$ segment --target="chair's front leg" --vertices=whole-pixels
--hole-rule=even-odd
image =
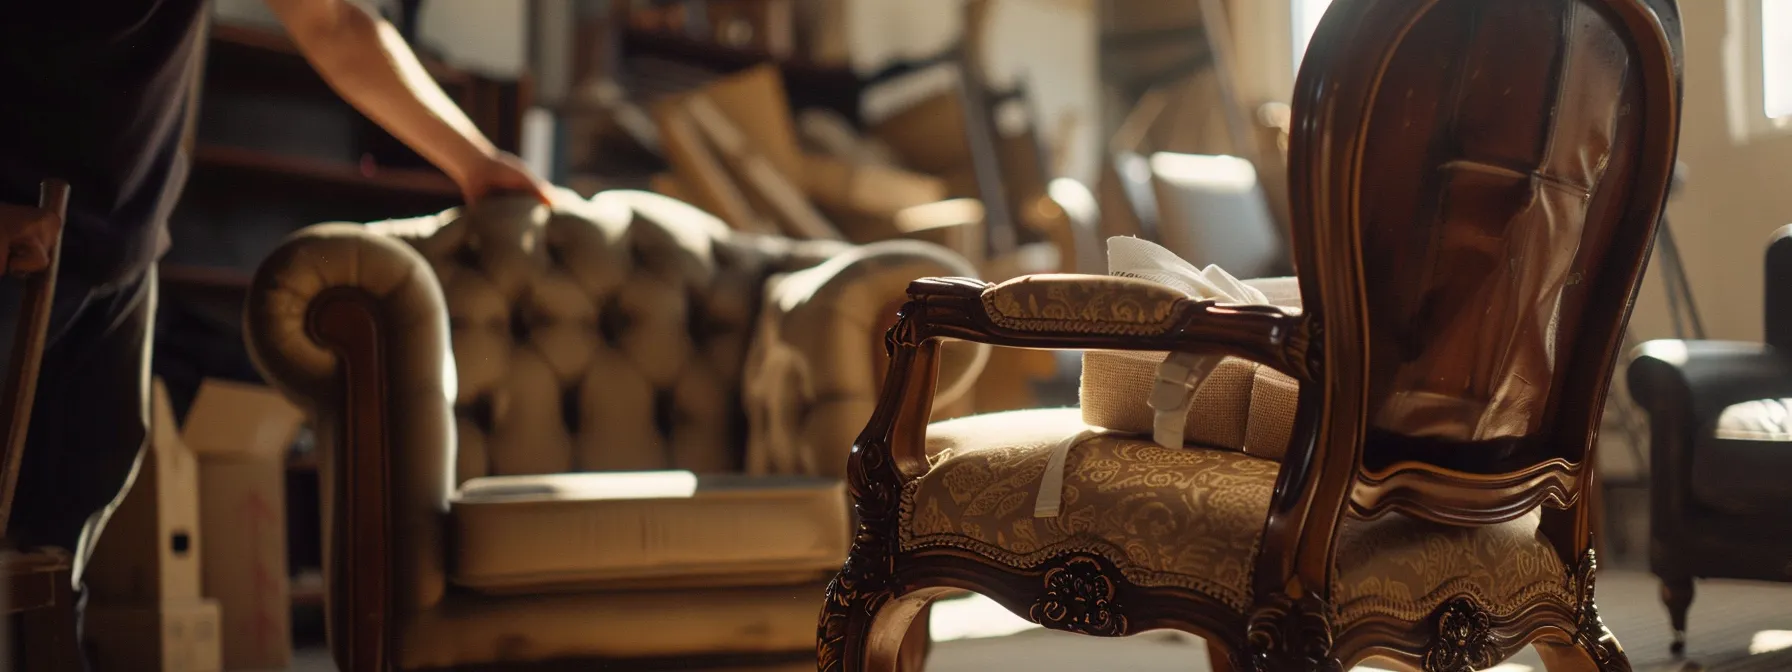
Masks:
[[[829,584],[818,633],[818,669],[822,672],[894,672],[911,623],[924,608],[927,600],[904,595],[894,575],[902,482],[925,468],[924,430],[929,417],[938,360],[938,341],[917,338],[913,315],[905,315],[890,332],[891,368],[876,410],[849,457],[847,479],[859,527],[844,567]]]

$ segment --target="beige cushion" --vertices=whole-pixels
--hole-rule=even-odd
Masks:
[[[1030,568],[1070,553],[1096,553],[1112,561],[1127,579],[1140,586],[1173,586],[1201,592],[1241,612],[1250,605],[1250,579],[1279,464],[1233,451],[1198,447],[1164,448],[1145,440],[1103,435],[1074,446],[1065,462],[1061,512],[1054,518],[1035,518],[1033,505],[1053,447],[1066,437],[1087,429],[1074,408],[982,415],[932,425],[927,439],[934,467],[904,490],[901,542],[903,549],[954,548],[1019,568]],[[1500,525],[1455,528],[1391,514],[1373,521],[1346,519],[1337,548],[1337,606],[1344,621],[1373,614],[1426,615],[1455,595],[1471,594],[1497,616],[1509,616],[1537,594],[1548,593],[1567,599],[1565,571],[1533,515]]]
[[[1767,441],[1792,442],[1792,399],[1765,399],[1746,402],[1726,407],[1720,416],[1715,429],[1715,438],[1745,441]]]
[[[771,585],[811,581],[839,569],[850,542],[844,485],[837,480],[805,477],[693,476],[684,472],[649,472],[479,478],[465,484],[450,504],[452,579],[457,585],[492,592],[532,592],[622,584],[631,587]]]
[[[1225,357],[1195,394],[1186,418],[1184,437],[1189,444],[1243,451],[1264,459],[1280,460],[1286,449],[1298,397],[1298,382],[1284,374],[1246,359]],[[1141,437],[1153,435],[1154,414],[1147,402],[1156,383],[1156,368],[1168,356],[1165,352],[1089,351],[1084,353],[1080,394],[1083,423]],[[1301,307],[1299,291],[1295,278],[1271,278],[1245,281],[1265,294],[1273,306]]]
[[[1777,515],[1792,508],[1792,489],[1785,486],[1785,474],[1792,470],[1792,399],[1763,399],[1732,405],[1724,409],[1714,428],[1714,439],[1695,443],[1689,480],[1692,497],[1700,504],[1719,513],[1735,516]]]

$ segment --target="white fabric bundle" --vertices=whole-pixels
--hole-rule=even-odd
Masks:
[[[1109,275],[1147,280],[1179,290],[1196,300],[1209,300],[1224,304],[1269,304],[1269,299],[1263,292],[1242,282],[1216,265],[1199,269],[1160,245],[1134,237],[1113,237],[1108,240],[1107,250]],[[1191,401],[1203,381],[1224,356],[1173,352],[1158,366],[1156,380],[1148,403],[1154,412],[1153,441],[1165,447],[1175,448],[1183,445],[1187,414]],[[1054,447],[1036,499],[1035,517],[1056,517],[1060,511],[1064,466],[1069,450],[1092,436],[1092,432],[1083,432],[1064,440]]]
[[[1108,266],[1110,275],[1148,280],[1177,289],[1197,300],[1210,300],[1226,304],[1266,304],[1269,300],[1261,291],[1240,281],[1215,264],[1200,270],[1163,247],[1142,239],[1116,236],[1108,240]],[[1154,442],[1167,447],[1181,447],[1189,403],[1202,382],[1223,357],[1219,355],[1200,355],[1180,352],[1170,354],[1160,366],[1149,404],[1154,411]]]

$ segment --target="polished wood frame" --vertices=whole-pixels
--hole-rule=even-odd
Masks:
[[[331,472],[341,494],[332,499],[336,506],[325,524],[348,533],[325,533],[338,541],[328,552],[347,562],[329,561],[334,566],[346,568],[347,577],[328,609],[337,661],[350,671],[381,671],[391,669],[400,616],[393,613],[393,551],[391,545],[393,521],[390,450],[387,440],[385,374],[386,361],[384,327],[375,299],[363,290],[348,287],[329,289],[311,302],[306,326],[312,339],[336,354],[340,362],[337,383],[343,409],[343,426],[337,429],[341,446]]]
[[[1666,194],[1678,138],[1681,68],[1677,9],[1670,0],[1525,0],[1576,3],[1602,13],[1629,48],[1628,74],[1639,89],[1639,132],[1625,194],[1603,264],[1590,276],[1579,344],[1562,355],[1565,367],[1548,435],[1526,438],[1527,450],[1441,464],[1408,456],[1376,463],[1366,459],[1367,323],[1359,194],[1375,183],[1363,160],[1372,109],[1382,78],[1414,24],[1445,0],[1342,0],[1334,5],[1316,34],[1297,86],[1290,158],[1296,257],[1307,312],[1179,299],[1158,320],[1128,320],[1085,303],[1054,320],[1005,320],[991,308],[1007,286],[962,279],[919,280],[886,342],[892,365],[880,401],[850,457],[849,485],[860,523],[850,555],[830,587],[818,627],[818,667],[825,672],[890,671],[895,667],[903,636],[928,602],[951,590],[973,590],[1048,628],[1099,636],[1122,636],[1155,629],[1179,629],[1205,637],[1214,670],[1344,670],[1370,658],[1429,672],[1456,672],[1488,667],[1533,643],[1551,670],[1629,670],[1628,659],[1600,620],[1593,601],[1595,568],[1588,493],[1602,403]],[[1275,486],[1253,574],[1254,607],[1243,615],[1196,591],[1132,585],[1106,557],[1070,553],[1031,567],[1013,567],[962,549],[902,550],[898,542],[903,488],[929,469],[924,446],[941,342],[950,338],[1025,348],[1169,351],[1225,354],[1258,361],[1302,381],[1293,435]],[[1503,619],[1463,596],[1419,623],[1372,617],[1336,627],[1330,605],[1334,545],[1344,515],[1373,516],[1393,511],[1440,523],[1477,526],[1511,520],[1543,506],[1542,529],[1569,570],[1563,580],[1573,598],[1539,597]],[[1116,296],[1135,289],[1116,279],[1097,276],[1040,276],[1029,280],[1095,296]]]

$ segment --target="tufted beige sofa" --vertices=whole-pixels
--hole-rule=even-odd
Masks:
[[[246,316],[250,351],[270,381],[309,412],[318,428],[324,488],[331,641],[338,664],[345,670],[423,669],[564,659],[608,660],[726,658],[813,650],[815,613],[826,577],[839,568],[849,542],[849,515],[840,478],[852,440],[868,419],[883,364],[882,336],[910,279],[975,273],[965,261],[937,246],[909,241],[859,247],[744,235],[682,202],[646,193],[614,191],[584,201],[565,193],[551,209],[522,198],[493,199],[465,211],[367,225],[325,224],[299,232],[266,260],[255,278]],[[944,404],[967,387],[982,365],[982,350],[953,352],[939,376]]]

